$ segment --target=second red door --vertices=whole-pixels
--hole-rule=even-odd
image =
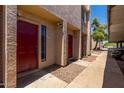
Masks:
[[[68,35],[68,58],[71,58],[73,55],[73,36],[72,35]]]

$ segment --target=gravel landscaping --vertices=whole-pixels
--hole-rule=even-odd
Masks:
[[[92,62],[96,60],[97,56],[95,56],[91,55],[93,56],[88,56],[88,57],[81,59],[84,61]]]
[[[61,67],[54,65],[44,70],[50,72],[52,73],[50,74],[52,74],[58,78],[66,82],[66,83],[70,83],[74,78],[78,76],[79,73],[83,71],[86,67],[85,66],[81,66],[76,64],[70,64],[65,67]]]

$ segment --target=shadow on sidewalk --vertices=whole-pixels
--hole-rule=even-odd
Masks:
[[[120,71],[120,69],[119,69],[117,61],[113,58],[111,56],[111,51],[108,50],[106,62],[104,73],[103,82],[103,86],[101,87],[106,88],[124,88],[124,77]],[[120,65],[123,65],[124,68],[124,61],[123,64]]]
[[[60,66],[56,65],[51,65],[50,68],[49,68],[43,69],[39,69],[39,70],[29,74],[17,79],[17,88],[23,88],[32,83],[41,78],[49,73],[50,73],[60,68]],[[48,69],[50,70],[48,71],[47,69]]]
[[[69,64],[67,66],[63,67],[60,66],[55,64],[48,67],[44,69],[42,69],[38,71],[32,72],[34,73],[29,74],[17,79],[17,86],[18,88],[22,88],[27,86],[31,84],[31,83],[38,82],[37,80],[39,79],[41,80],[45,79],[46,80],[48,79],[47,75],[45,78],[45,75],[49,74],[49,73],[61,80],[67,82],[65,83],[70,83],[75,77],[76,79],[76,75],[77,77],[79,73],[83,71],[86,67],[85,66],[81,66],[76,64],[73,64],[73,62],[69,62]],[[42,83],[41,84],[42,86]]]
[[[47,74],[46,72],[42,71],[36,71],[38,72],[34,72],[32,73],[17,79],[17,88],[23,88],[35,81]]]

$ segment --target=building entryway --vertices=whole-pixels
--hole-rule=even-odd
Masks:
[[[38,25],[33,24],[25,21],[19,20],[17,22],[17,73],[23,72],[26,71],[32,70],[37,68],[37,63],[38,65],[37,59],[38,49],[37,51],[38,47]]]
[[[72,58],[73,56],[73,36],[72,35],[68,35],[68,58]]]

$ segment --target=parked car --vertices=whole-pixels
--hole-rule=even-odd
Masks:
[[[123,49],[121,48],[115,48],[117,49],[113,49],[111,53],[111,56],[116,59],[119,60],[123,60],[124,62],[124,47]]]

